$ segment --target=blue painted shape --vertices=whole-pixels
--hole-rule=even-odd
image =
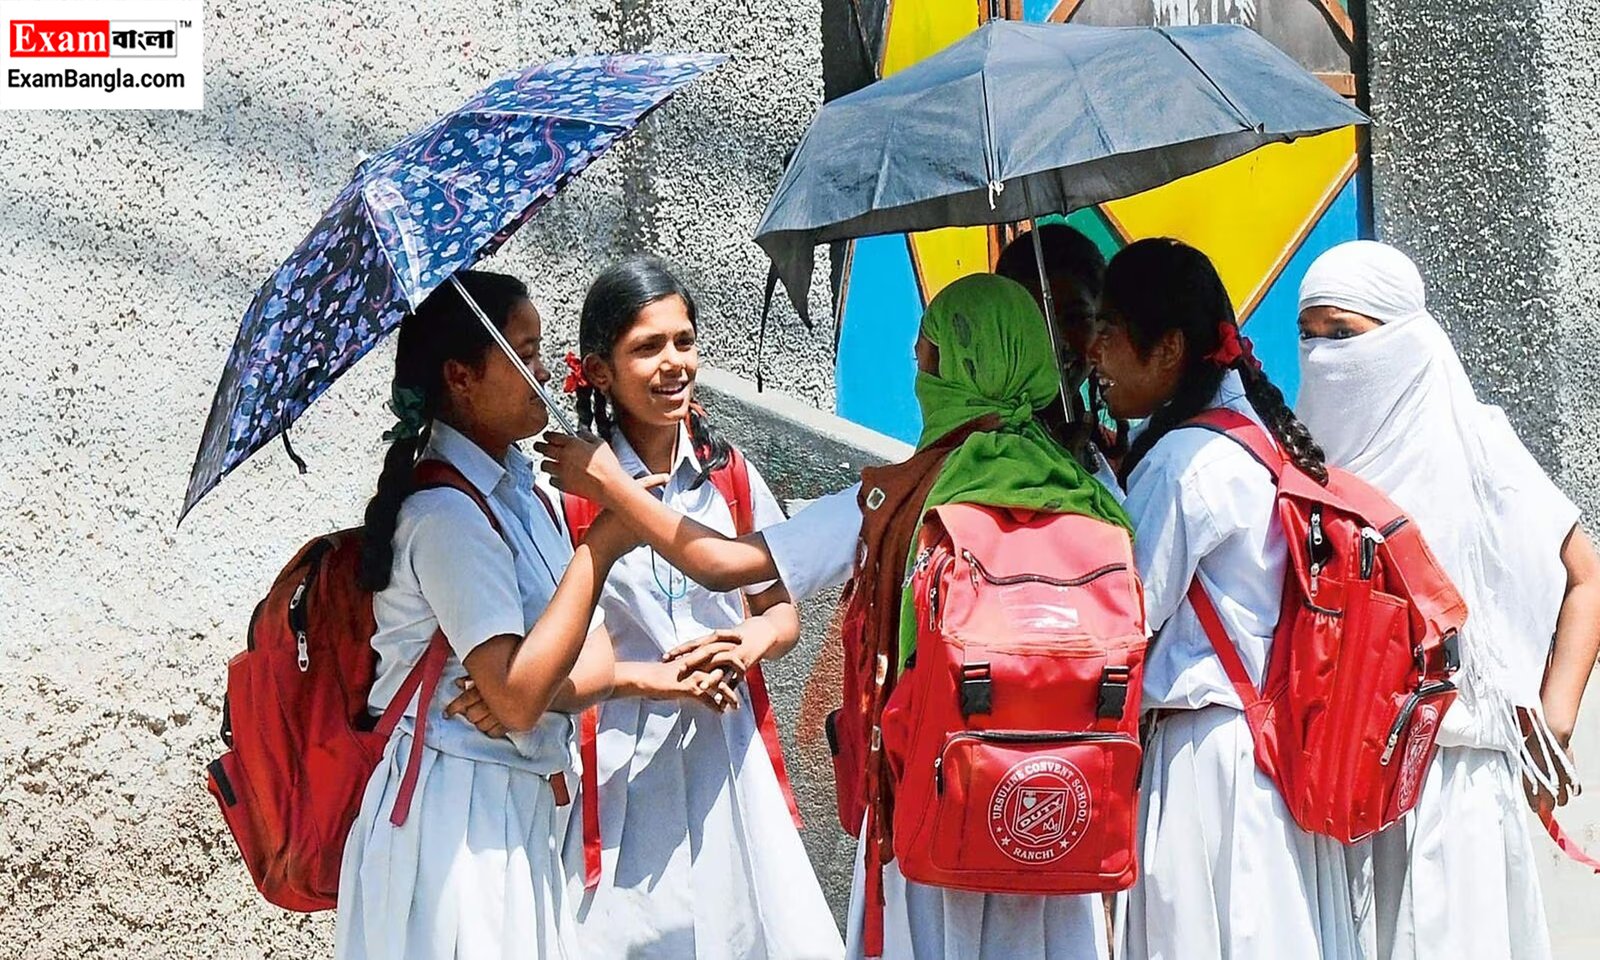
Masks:
[[[1339,243],[1360,238],[1360,183],[1368,174],[1363,170],[1350,180],[1311,231],[1244,325],[1270,379],[1280,388],[1291,405],[1295,402],[1299,379],[1298,294],[1301,281],[1317,256]]]
[[[921,419],[914,393],[915,370],[914,345],[922,312],[920,296],[905,234],[857,239],[849,276],[836,372],[837,415],[913,445],[921,433]]]
[[[1042,22],[1047,21],[1049,17],[1060,4],[1061,0],[1024,0],[1023,9],[1024,19],[1029,22]]]

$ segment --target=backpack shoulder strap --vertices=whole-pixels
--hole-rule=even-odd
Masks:
[[[1185,422],[1181,427],[1204,429],[1227,437],[1240,445],[1270,473],[1275,481],[1279,480],[1284,464],[1284,456],[1261,426],[1240,412],[1225,408],[1211,408]]]
[[[725,465],[711,474],[710,481],[727,503],[734,519],[736,537],[754,532],[754,509],[751,491],[748,461],[736,447],[730,447],[729,459]]]
[[[427,707],[432,701],[451,651],[447,638],[441,629],[435,631],[424,654],[412,668],[385,709],[375,730],[388,737],[398,724],[406,707],[416,698],[419,706],[410,749],[401,783],[391,810],[390,821],[395,827],[403,826],[408,818],[418,779],[426,733]],[[455,489],[466,495],[481,511],[497,535],[504,539],[505,534],[484,496],[456,467],[442,460],[429,458],[421,461],[415,466],[413,474],[417,491],[442,488]]]
[[[458,490],[470,498],[483,514],[497,534],[504,538],[504,532],[484,496],[457,468],[445,461],[431,458],[420,461],[414,469],[414,478],[417,492],[430,489],[447,488]]]
[[[787,770],[781,742],[764,677],[759,664],[753,664],[745,676],[751,712],[769,757],[792,820],[798,829],[804,826]],[[748,461],[736,447],[730,447],[729,461],[711,474],[710,480],[726,501],[733,516],[736,537],[755,531],[753,496],[751,490]]]
[[[1252,735],[1258,740],[1264,719],[1263,711],[1267,703],[1255,686],[1241,657],[1208,593],[1196,574],[1186,596],[1240,700]]]

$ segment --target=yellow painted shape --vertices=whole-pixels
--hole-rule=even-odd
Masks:
[[[901,0],[891,5],[881,76],[889,76],[945,48],[978,27],[978,0]]]
[[[965,276],[989,271],[989,231],[986,226],[971,227],[955,227],[910,234],[914,264],[926,304],[950,283]]]
[[[1102,209],[1127,241],[1162,235],[1177,238],[1205,252],[1214,262],[1241,319],[1248,315],[1359,164],[1356,131],[1351,127],[1285,144],[1272,144],[1218,166],[1134,196],[1104,204]]]

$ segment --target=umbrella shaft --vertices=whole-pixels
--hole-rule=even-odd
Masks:
[[[550,396],[503,334],[471,296],[456,276],[451,275],[450,282],[491,336],[494,341],[513,363],[564,433],[576,436],[580,432]]]
[[[1061,378],[1059,397],[1068,425],[1073,422],[1073,410],[1068,398],[1069,385],[1066,379],[1060,354],[1060,339],[1051,284],[1046,267],[1038,219],[1030,219],[1032,245],[1039,276],[1044,313],[1056,369]]]

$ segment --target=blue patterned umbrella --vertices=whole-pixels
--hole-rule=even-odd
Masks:
[[[552,196],[682,86],[721,63],[726,57],[706,54],[639,54],[579,57],[536,66],[493,83],[466,104],[383,153],[364,160],[311,233],[262,287],[247,310],[220,381],[188,485],[184,515],[236,465],[282,432],[353,363],[366,353],[441,283],[495,251]]]

